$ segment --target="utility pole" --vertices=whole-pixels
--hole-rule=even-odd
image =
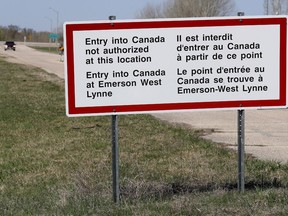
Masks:
[[[53,22],[51,18],[48,17],[44,17],[50,21],[50,34],[52,34],[52,32],[53,26],[52,28],[53,25],[52,24]],[[51,43],[51,39],[49,35],[49,50],[50,52]]]
[[[50,21],[50,33],[52,33],[52,28],[53,30],[52,24],[53,22],[51,18],[47,17],[44,18],[47,19]]]
[[[50,9],[56,13],[56,34],[58,35],[59,20],[59,11],[56,10],[51,7],[48,9]],[[57,37],[56,42],[58,42],[58,38]]]

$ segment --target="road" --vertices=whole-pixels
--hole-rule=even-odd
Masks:
[[[288,109],[278,109],[274,110],[245,110],[245,152],[263,160],[271,160],[286,163],[288,162]],[[206,132],[204,138],[210,139],[216,142],[225,144],[230,148],[237,149],[237,111],[226,110],[224,111],[201,111],[170,113],[164,113],[152,114],[156,117],[163,120],[176,123],[183,124],[196,129],[202,129]],[[9,56],[9,61],[40,67],[49,73],[53,73],[62,78],[64,78],[64,63],[59,61],[60,57],[59,55],[35,51],[35,50],[23,45],[18,45],[16,51],[4,51],[4,49],[0,49],[0,55]]]
[[[0,55],[3,55],[10,58],[7,59],[11,62],[12,62],[31,65],[45,70],[49,73],[53,73],[60,77],[64,79],[64,66],[63,62],[60,62],[60,55],[48,53],[49,52],[40,52],[36,51],[36,50],[24,45],[20,45],[17,43],[15,52],[11,50],[4,51],[4,48],[1,47],[0,51]]]
[[[288,162],[288,109],[279,109],[277,110],[245,110],[245,152],[251,154],[260,159],[276,161],[286,163]],[[188,125],[196,129],[203,129],[206,133],[205,138],[213,140],[213,141],[225,144],[230,148],[237,149],[237,111],[216,111],[194,112],[175,113],[165,114],[156,114],[155,116],[163,120],[166,120],[170,122],[180,123]]]

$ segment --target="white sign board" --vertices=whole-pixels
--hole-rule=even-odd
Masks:
[[[67,114],[71,116],[84,115],[102,115],[149,112],[173,110],[212,109],[238,109],[266,107],[286,107],[286,42],[287,26],[285,17],[238,17],[221,19],[185,19],[141,21],[137,20],[129,21],[111,21],[80,23],[68,23],[64,24],[65,37]]]

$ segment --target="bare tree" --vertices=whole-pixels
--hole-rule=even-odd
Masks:
[[[161,5],[154,5],[150,3],[147,3],[145,7],[138,13],[136,17],[139,18],[159,18],[163,17]]]
[[[184,0],[180,1],[174,0],[169,0],[166,9],[163,13],[168,17],[199,17],[220,16],[224,16],[229,15],[233,11],[234,5],[232,1],[230,0]]]
[[[288,14],[288,0],[264,0],[264,11],[266,15],[275,15]]]
[[[181,17],[200,17],[221,16],[225,16],[233,13],[234,9],[234,2],[231,0],[166,0],[168,1],[161,6],[156,6],[149,4],[140,12],[138,18],[149,18],[168,17],[172,18]]]
[[[272,7],[273,13],[277,15],[281,14],[281,1],[279,0],[276,0],[272,1]]]
[[[269,15],[270,14],[269,9],[269,0],[264,0],[263,5],[264,9],[264,13],[265,15]]]

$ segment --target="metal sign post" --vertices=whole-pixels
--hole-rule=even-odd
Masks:
[[[245,139],[245,110],[238,110],[238,189],[240,192],[244,192],[245,188],[245,179],[244,172],[245,166],[244,159],[245,151],[244,153]]]
[[[116,115],[112,115],[112,169],[113,187],[113,199],[115,203],[118,203],[120,199],[119,179],[119,155],[118,136],[118,116]]]
[[[118,115],[112,115],[112,167],[113,195],[113,199],[116,204],[118,204],[120,199],[120,192],[119,173],[119,153],[118,134]],[[114,20],[116,19],[116,16],[109,16],[109,20],[113,21]]]
[[[243,192],[244,192],[245,188],[245,177],[244,173],[245,165],[244,158],[245,154],[244,150],[245,142],[245,110],[238,110],[238,191]],[[238,12],[237,16],[244,16],[244,12]]]

